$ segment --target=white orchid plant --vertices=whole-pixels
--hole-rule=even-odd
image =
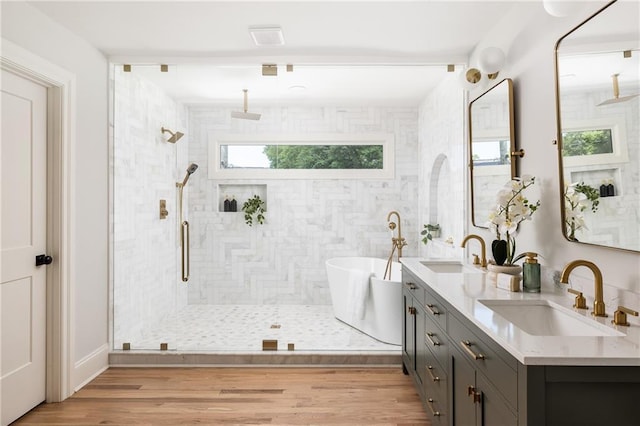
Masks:
[[[564,194],[565,206],[565,220],[567,236],[570,240],[576,240],[576,232],[587,228],[583,212],[589,208],[595,214],[599,205],[599,191],[592,186],[582,183],[574,183],[566,185]]]
[[[535,176],[524,175],[520,178],[515,178],[511,180],[497,193],[495,209],[490,212],[488,225],[496,234],[497,239],[492,246],[494,253],[494,260],[499,264],[511,265],[523,256],[515,256],[516,244],[515,237],[517,233],[519,224],[526,220],[531,220],[531,217],[540,205],[540,201],[530,202],[523,192],[535,183]],[[496,244],[497,240],[506,242],[506,256],[498,256],[495,249],[496,245],[504,246],[504,243],[500,244]]]

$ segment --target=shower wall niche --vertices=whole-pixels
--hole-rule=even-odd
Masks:
[[[225,199],[235,199],[237,202],[237,212],[242,212],[242,206],[245,201],[257,195],[265,202],[265,206],[268,212],[267,188],[267,184],[218,184],[218,212],[225,212],[224,205]]]

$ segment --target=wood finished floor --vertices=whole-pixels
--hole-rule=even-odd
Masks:
[[[251,367],[229,368],[192,368],[110,368],[64,402],[40,405],[17,421],[15,425],[124,425],[239,424],[296,425],[324,424],[341,425],[430,425],[410,377],[403,375],[401,367],[381,368],[265,368]]]

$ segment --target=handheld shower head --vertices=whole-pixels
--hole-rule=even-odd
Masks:
[[[191,174],[192,174],[197,170],[198,166],[196,163],[191,163],[187,168],[185,177],[182,183],[182,186],[186,185],[187,182]]]
[[[175,133],[170,130],[166,128],[162,127],[161,129],[162,133],[169,133],[171,136],[167,141],[171,143],[175,143],[181,138],[185,135],[184,134],[180,132],[175,132]]]

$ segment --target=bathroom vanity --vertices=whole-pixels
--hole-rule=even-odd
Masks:
[[[511,292],[497,288],[487,280],[487,274],[471,266],[442,263],[434,266],[419,258],[403,258],[403,337],[402,356],[404,372],[411,376],[433,425],[615,425],[637,425],[640,421],[636,405],[640,399],[640,324],[637,320],[628,327],[615,326],[610,323],[615,306],[607,306],[608,318],[594,318],[585,310],[572,309],[573,297],[563,288],[540,293]]]

